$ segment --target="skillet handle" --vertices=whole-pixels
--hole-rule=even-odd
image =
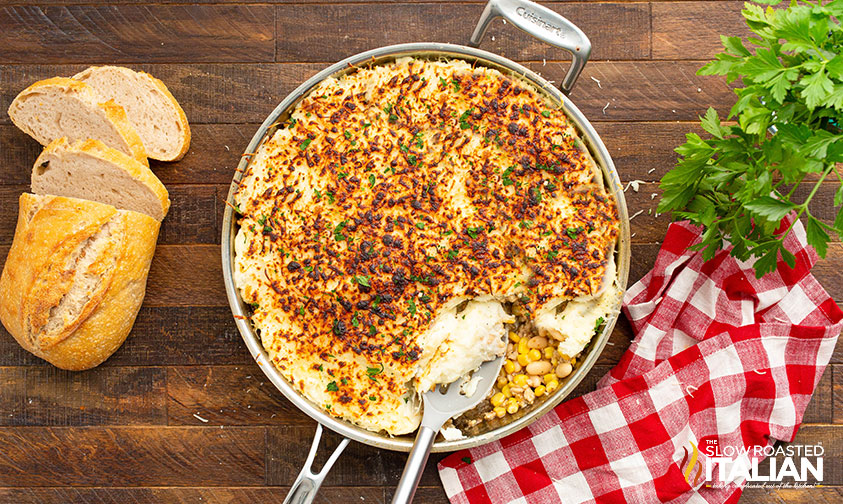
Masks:
[[[411,504],[426,465],[430,452],[439,429],[434,429],[425,425],[420,425],[418,433],[413,448],[409,455],[403,472],[392,500],[392,504]]]
[[[478,47],[488,27],[493,20],[499,17],[503,17],[518,28],[548,44],[565,49],[571,53],[573,58],[572,64],[559,87],[566,95],[570,92],[589,58],[591,50],[591,44],[587,36],[575,25],[564,17],[548,8],[528,0],[489,0],[470,39],[470,46]]]
[[[323,428],[321,424],[317,424],[317,427],[309,454],[302,469],[283,502],[286,504],[308,504],[312,503],[324,479],[337,459],[350,441],[348,438],[344,438],[332,454],[319,473],[313,473],[312,466],[320,441]]]

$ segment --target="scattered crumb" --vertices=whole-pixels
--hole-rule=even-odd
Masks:
[[[699,93],[701,93],[702,89],[701,91],[701,88],[698,88],[697,91]]]
[[[542,60],[543,64],[542,66],[546,66],[546,60],[544,57]]]
[[[610,106],[610,102],[606,102],[608,103],[603,107],[602,111],[605,116],[606,112],[606,111],[609,106]]]
[[[630,180],[624,190],[622,191],[626,192],[630,187],[634,190],[633,191],[637,193],[639,190],[640,184],[644,182],[645,181],[639,180]]]
[[[658,193],[651,193],[651,200],[653,200],[657,197]]]
[[[507,20],[505,19],[502,20],[504,25],[508,24],[507,23]]]
[[[650,174],[656,171],[656,168],[650,168],[652,169],[648,170],[648,174]]]
[[[633,232],[630,237],[630,238],[634,238],[635,237],[637,233]]]
[[[596,78],[593,76],[591,76],[591,79],[595,82],[596,82],[599,88],[602,89],[601,81]]]
[[[699,390],[695,387],[690,385],[688,386],[686,386],[685,391],[687,394],[693,398],[694,398],[693,393],[691,392]]]
[[[675,108],[674,110],[673,108],[672,111],[675,115],[676,111]]]
[[[643,210],[639,210],[631,216],[629,220],[631,221],[632,220],[643,213],[644,212]]]
[[[495,41],[495,36],[492,36],[491,39],[493,41]]]
[[[226,151],[230,151],[230,149],[228,145],[224,145],[224,146],[226,150]]]
[[[202,417],[195,413],[192,415],[197,419],[204,423],[208,423],[210,421]]]

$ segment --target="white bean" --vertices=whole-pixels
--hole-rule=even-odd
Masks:
[[[534,336],[528,340],[527,344],[528,348],[534,349],[544,349],[548,344],[547,339],[541,336]]]
[[[573,367],[570,362],[561,362],[556,368],[555,373],[558,378],[562,378],[566,377],[572,373]]]
[[[548,373],[551,371],[552,367],[551,363],[547,361],[542,360],[538,361],[530,362],[526,367],[527,374],[534,375],[543,375]]]

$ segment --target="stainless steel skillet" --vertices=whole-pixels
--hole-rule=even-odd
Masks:
[[[572,23],[553,11],[528,0],[489,0],[469,41],[472,46],[478,46],[492,20],[501,16],[517,27],[543,41],[571,52],[573,61],[559,89],[531,70],[504,57],[472,47],[441,43],[412,43],[382,47],[354,55],[328,67],[309,79],[282,100],[257,131],[246,149],[248,153],[255,153],[303,98],[324,79],[353,71],[355,66],[385,64],[402,57],[411,56],[424,59],[461,59],[475,65],[489,67],[520,78],[532,84],[562,108],[576,127],[602,172],[608,189],[616,199],[620,224],[620,234],[616,255],[619,288],[626,289],[630,254],[629,219],[621,183],[609,153],[591,124],[566,95],[574,85],[590,54],[591,46],[586,36]],[[289,401],[320,424],[316,440],[324,426],[347,438],[380,448],[408,452],[413,443],[413,436],[390,436],[384,433],[375,433],[329,415],[319,406],[306,399],[274,368],[248,318],[249,308],[241,299],[234,283],[234,241],[237,225],[232,206],[238,184],[250,161],[250,157],[244,155],[233,178],[222,228],[222,263],[225,287],[236,325],[255,360],[269,379]],[[495,429],[454,441],[437,441],[432,448],[435,452],[451,451],[478,446],[503,437],[527,426],[562,401],[587,374],[601,353],[617,320],[616,314],[607,320],[601,333],[593,339],[573,373],[552,396],[517,420]],[[316,476],[309,472],[311,457],[291,492],[295,499],[287,502],[310,502],[327,470]]]

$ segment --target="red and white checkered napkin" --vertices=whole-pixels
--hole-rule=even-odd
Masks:
[[[797,222],[785,245],[797,256],[794,270],[780,262],[778,270],[757,281],[750,263],[739,262],[722,250],[709,262],[703,262],[701,254],[687,249],[698,241],[700,230],[686,223],[671,224],[652,272],[628,290],[623,306],[637,336],[617,367],[601,380],[596,391],[563,403],[529,427],[502,440],[449,456],[439,464],[440,478],[452,503],[510,502],[525,503],[573,503],[736,502],[741,492],[740,482],[706,482],[697,467],[687,483],[684,473],[692,443],[698,447],[701,468],[707,462],[703,446],[764,447],[778,440],[792,441],[815,387],[832,354],[843,323],[843,313],[809,271],[818,256],[806,245],[804,228]]]

